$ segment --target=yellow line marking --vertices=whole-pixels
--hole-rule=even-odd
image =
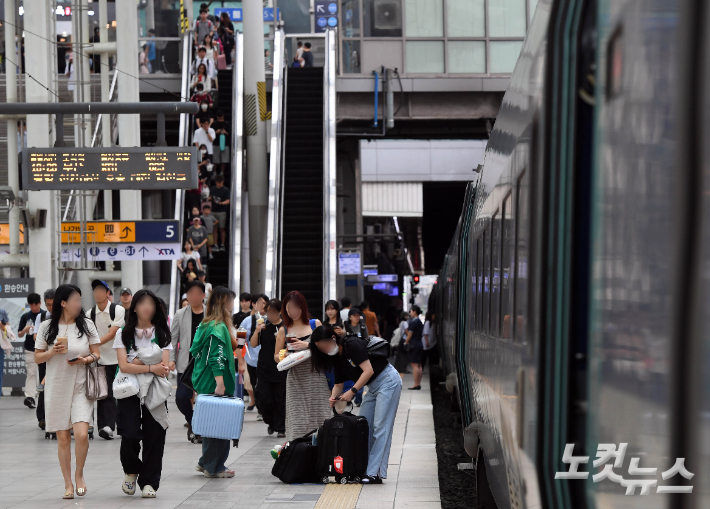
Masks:
[[[261,121],[266,121],[267,119],[271,119],[271,112],[267,111],[266,85],[265,82],[257,82],[258,101],[259,103],[260,117]]]
[[[328,484],[325,488],[314,509],[354,509],[357,503],[362,486],[361,484],[349,484],[345,485],[335,484]]]

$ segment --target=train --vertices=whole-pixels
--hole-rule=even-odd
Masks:
[[[710,210],[710,2],[687,0],[539,0],[475,180],[468,185],[464,206],[430,302],[435,318],[443,374],[463,427],[462,445],[476,464],[477,507],[505,509],[710,508]],[[647,481],[645,490],[628,488],[639,479]]]

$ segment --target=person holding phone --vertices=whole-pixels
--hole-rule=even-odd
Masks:
[[[335,332],[338,336],[343,337],[348,333],[342,320],[341,316],[339,303],[335,300],[330,300],[326,303],[325,308],[326,316],[324,321],[324,325],[328,325],[332,327]],[[361,405],[363,396],[362,387],[356,394],[352,404],[359,407]],[[332,390],[334,383],[334,374],[330,371],[326,373],[329,382],[329,386]],[[345,381],[344,386],[344,391],[349,391],[354,384],[352,381]]]
[[[94,324],[85,316],[82,305],[80,288],[73,285],[60,285],[56,290],[51,318],[40,325],[35,344],[35,360],[37,364],[46,363],[45,400],[46,432],[57,432],[59,462],[65,484],[64,499],[74,499],[74,487],[71,477],[71,429],[74,435],[76,459],[75,483],[77,496],[83,496],[88,492],[83,473],[89,446],[88,431],[92,417],[94,402],[86,398],[86,365],[100,359],[100,337]]]
[[[117,400],[119,411],[119,423],[122,433],[120,457],[124,473],[122,489],[125,494],[132,495],[136,492],[136,483],[141,490],[143,498],[155,498],[160,482],[166,433],[169,423],[166,405],[158,405],[155,409],[150,409],[143,405],[138,395]],[[169,356],[172,349],[171,336],[164,310],[157,296],[149,290],[142,289],[136,293],[127,314],[125,327],[117,332],[113,343],[121,373],[132,374],[152,373],[156,377],[166,377],[169,372]],[[139,353],[158,348],[162,351],[160,362],[146,365],[139,357]],[[142,460],[139,456],[141,449],[141,441],[143,447]]]
[[[236,388],[236,374],[233,360],[237,342],[231,320],[236,295],[226,287],[217,286],[209,298],[204,319],[197,329],[189,352],[195,358],[192,380],[194,389],[197,394],[212,394],[233,396]],[[230,440],[202,437],[202,456],[197,463],[196,470],[203,473],[206,478],[232,478],[236,473],[225,466],[231,446]]]

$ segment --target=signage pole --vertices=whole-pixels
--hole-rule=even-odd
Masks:
[[[18,155],[17,139],[14,134],[17,130],[15,118],[7,121],[7,149],[8,181],[17,201],[19,196],[19,175],[15,170],[18,166]],[[20,217],[19,208],[17,202],[9,211],[10,256],[19,254],[19,225]],[[5,70],[6,82],[6,102],[11,103],[17,102],[17,75],[15,66],[6,60]],[[15,47],[15,27],[5,23],[4,32],[6,53],[12,60],[16,62],[15,52],[10,50]],[[14,21],[16,10],[15,0],[6,0],[4,4],[4,19]],[[8,277],[19,277],[20,273],[19,267],[5,268]]]

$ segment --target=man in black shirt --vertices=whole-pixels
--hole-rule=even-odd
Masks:
[[[217,170],[219,174],[224,175],[226,171],[227,166],[230,162],[230,146],[229,127],[227,123],[224,119],[224,113],[221,109],[216,112],[216,120],[211,127],[215,130],[216,138],[213,147],[213,157],[212,161],[215,165],[219,165]],[[225,137],[224,150],[220,148],[221,144],[220,139],[222,135]]]
[[[280,438],[285,438],[286,386],[287,371],[279,372],[274,357],[276,342],[276,335],[282,324],[280,313],[282,305],[281,301],[277,299],[271,299],[266,306],[267,321],[263,323],[257,323],[256,328],[258,335],[252,337],[251,344],[254,348],[261,345],[257,362],[257,384],[255,388],[256,398],[259,402],[261,415],[268,426],[268,433],[273,434],[275,430]]]
[[[25,361],[26,367],[25,396],[24,405],[31,409],[36,407],[35,395],[36,396],[38,382],[37,377],[37,365],[34,360],[35,342],[35,322],[38,315],[44,320],[47,312],[41,309],[41,298],[39,294],[35,293],[30,293],[27,298],[27,302],[31,310],[21,316],[17,334],[20,338],[24,337]]]
[[[215,236],[215,245],[212,251],[225,251],[227,214],[229,210],[230,198],[230,190],[223,185],[225,180],[223,175],[218,175],[215,181],[217,184],[210,189],[210,199],[213,204],[212,209],[213,215],[218,219],[218,224],[219,236],[221,240],[219,247],[217,246],[218,240]]]
[[[304,62],[303,67],[313,67],[314,59],[313,54],[311,51],[311,43],[307,41],[304,45],[304,50],[302,56]]]
[[[409,388],[409,390],[421,390],[420,384],[422,377],[422,366],[424,353],[422,341],[423,324],[419,317],[422,309],[418,306],[414,304],[410,310],[410,319],[408,323],[407,336],[405,345],[409,345],[408,359],[412,366],[413,370],[414,386]]]
[[[244,319],[251,314],[251,296],[248,292],[244,292],[239,295],[240,301],[240,311],[233,315],[232,319],[234,327],[238,328]]]

